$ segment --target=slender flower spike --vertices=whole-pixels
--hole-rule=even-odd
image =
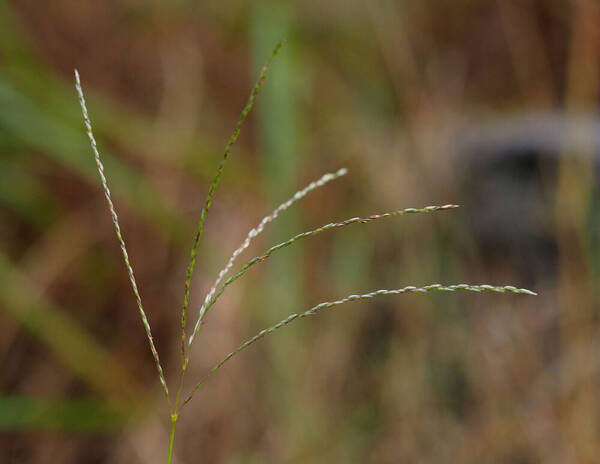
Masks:
[[[241,277],[252,266],[265,260],[274,252],[291,245],[298,240],[304,239],[328,230],[344,227],[356,223],[368,223],[376,220],[410,214],[430,213],[440,211],[458,208],[458,205],[450,204],[440,206],[428,206],[419,209],[415,208],[408,208],[401,210],[379,214],[372,215],[367,217],[355,217],[340,222],[330,223],[313,230],[301,233],[286,241],[272,247],[262,255],[254,258],[243,266],[236,274],[231,277],[215,292],[208,292],[214,295],[211,300],[203,305],[200,312],[192,334],[189,339],[188,344],[191,346],[206,313],[212,306],[229,285]]]
[[[190,253],[190,259],[186,275],[184,286],[184,299],[181,312],[181,368],[177,391],[175,398],[173,410],[178,409],[181,390],[189,359],[187,352],[186,336],[187,316],[187,311],[190,301],[190,297],[191,283],[197,258],[197,250],[203,234],[205,220],[212,205],[213,197],[218,186],[231,151],[239,136],[242,127],[253,107],[256,99],[265,81],[270,66],[272,61],[279,53],[283,45],[283,41],[280,41],[273,50],[269,58],[263,67],[246,103],[241,112],[232,134],[225,147],[222,158],[218,165],[217,170],[209,189],[197,226],[197,230],[195,235]]]
[[[222,159],[217,167],[217,171],[209,189],[199,221],[190,254],[190,261],[188,267],[185,284],[184,297],[184,301],[182,309],[181,324],[182,334],[181,347],[183,364],[186,365],[185,346],[185,335],[187,316],[187,310],[190,300],[190,289],[196,261],[197,257],[197,249],[204,230],[204,223],[211,206],[213,197],[222,175],[226,163],[229,157],[232,148],[239,136],[243,124],[253,107],[256,99],[265,81],[270,66],[272,61],[279,53],[283,45],[281,40],[273,50],[268,60],[263,67],[256,83],[251,92],[248,100],[240,115],[233,132],[225,148]]]
[[[407,293],[426,293],[432,291],[443,291],[447,292],[464,291],[468,291],[478,293],[486,291],[490,291],[502,293],[510,293],[530,295],[534,296],[537,294],[529,290],[512,286],[495,286],[484,284],[480,285],[460,284],[450,285],[432,284],[422,287],[408,286],[403,288],[395,289],[383,289],[363,294],[354,294],[338,300],[321,303],[303,312],[292,314],[278,323],[261,331],[257,334],[243,343],[236,349],[230,353],[212,368],[206,375],[193,389],[184,402],[183,405],[190,401],[194,394],[211,375],[217,371],[232,358],[250,346],[264,337],[298,319],[314,315],[324,309],[331,308],[349,302],[358,300],[371,299],[377,296],[388,295],[395,295]]]
[[[277,218],[279,214],[287,209],[297,201],[303,198],[312,191],[323,186],[329,182],[347,174],[347,169],[343,168],[336,172],[326,174],[316,181],[312,182],[302,190],[298,191],[289,199],[280,205],[270,214],[262,219],[259,225],[248,233],[246,238],[242,244],[235,250],[225,267],[220,272],[215,282],[207,294],[200,310],[198,319],[199,321],[197,325],[201,324],[203,318],[208,308],[211,303],[219,284],[223,278],[231,269],[237,258],[244,250],[248,248],[252,240],[264,231],[265,226]]]
[[[120,246],[132,289],[135,296],[141,320],[146,333],[159,376],[160,382],[168,402],[170,403],[168,390],[159,356],[154,343],[150,326],[145,312],[143,308],[133,269],[130,262],[126,246],[121,231],[117,213],[111,198],[111,193],[104,172],[104,168],[93,132],[82,88],[81,86],[79,72],[75,70],[75,80],[78,97],[82,112],[87,133],[95,159],[104,194],[107,201],[111,217]]]

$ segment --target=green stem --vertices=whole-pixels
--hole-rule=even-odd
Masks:
[[[172,458],[173,445],[174,441],[175,428],[178,417],[178,413],[175,413],[171,415],[171,427],[170,432],[169,443],[167,459],[167,464],[171,464]]]

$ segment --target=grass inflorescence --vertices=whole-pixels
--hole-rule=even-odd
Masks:
[[[184,286],[184,296],[181,314],[181,366],[175,398],[171,398],[160,359],[153,340],[151,329],[145,312],[116,212],[93,131],[81,85],[79,73],[75,69],[75,84],[87,134],[89,138],[103,189],[141,319],[156,366],[160,381],[170,412],[171,425],[167,455],[167,463],[172,462],[175,427],[182,409],[192,398],[205,381],[236,355],[264,337],[298,319],[317,314],[321,310],[358,300],[370,299],[377,296],[438,291],[452,292],[457,291],[479,292],[488,291],[534,295],[532,291],[511,286],[503,286],[460,284],[450,285],[433,284],[420,287],[411,286],[395,289],[384,289],[361,294],[354,294],[338,300],[320,303],[303,312],[293,314],[278,323],[267,328],[250,338],[216,364],[192,389],[181,402],[184,380],[193,343],[203,323],[205,316],[228,286],[243,276],[251,267],[264,261],[277,251],[293,244],[298,241],[326,231],[351,225],[368,223],[381,219],[411,214],[430,213],[454,209],[458,205],[427,206],[423,208],[410,208],[364,217],[356,217],[338,222],[333,222],[297,235],[268,249],[262,254],[250,260],[222,284],[223,280],[233,267],[236,260],[256,236],[263,232],[264,228],[286,210],[309,193],[346,174],[347,170],[341,169],[334,173],[326,174],[297,192],[268,215],[264,217],[257,227],[250,230],[242,244],[235,250],[207,293],[199,310],[197,319],[189,339],[187,335],[187,315],[190,303],[190,287],[197,259],[197,250],[203,234],[204,224],[231,151],[265,81],[271,61],[276,57],[282,46],[281,41],[274,49],[259,75],[258,79],[227,143],[221,160],[208,192],[193,241]]]
[[[91,121],[89,117],[78,71],[75,69],[75,85],[84,120],[85,125],[95,159],[102,186],[116,234],[120,246],[132,289],[135,296],[139,312],[149,343],[150,348],[156,365],[162,387],[169,406],[171,406],[168,388],[159,356],[154,343],[150,325],[143,307],[132,266],[129,257],[124,239],[122,235],[118,218],[114,205],[112,201],[111,194],[104,172],[104,168],[92,129]]]

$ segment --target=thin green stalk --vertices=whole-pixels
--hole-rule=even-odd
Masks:
[[[203,209],[199,220],[190,255],[190,261],[187,272],[185,284],[184,299],[181,320],[181,344],[182,366],[179,382],[176,404],[177,406],[188,360],[186,353],[186,333],[187,311],[190,299],[190,290],[191,282],[195,267],[199,242],[203,234],[204,223],[211,206],[214,193],[219,183],[227,160],[233,146],[237,140],[244,122],[254,105],[255,100],[263,85],[267,75],[269,67],[272,61],[278,54],[284,42],[280,41],[275,47],[266,63],[263,67],[256,83],[252,90],[246,105],[242,111],[231,136],[225,148],[223,157],[218,166],[216,174],[209,189]]]
[[[169,440],[168,451],[166,463],[171,464],[172,458],[173,446],[174,440],[175,428],[178,417],[179,416],[175,413],[171,415],[171,420],[170,435]]]
[[[122,235],[118,218],[104,172],[104,168],[93,132],[82,88],[81,86],[79,73],[75,69],[75,85],[84,120],[84,122],[91,145],[101,182],[108,205],[111,217],[120,246],[132,289],[135,296],[139,312],[149,343],[152,354],[154,358],[159,377],[165,396],[170,408],[171,405],[168,388],[165,380],[162,366],[154,343],[150,326],[144,310],[134,274],[133,268],[130,262],[126,246]]]
[[[535,296],[537,294],[527,289],[522,289],[511,286],[495,286],[484,284],[480,285],[458,284],[445,286],[440,284],[432,284],[422,287],[418,287],[410,286],[398,289],[383,289],[364,294],[358,294],[350,295],[342,299],[330,302],[324,302],[317,305],[304,312],[292,314],[285,319],[274,325],[261,331],[253,337],[244,342],[236,349],[230,353],[211,369],[200,382],[198,382],[186,399],[182,404],[182,408],[190,401],[195,393],[209,377],[217,371],[232,358],[248,347],[264,337],[285,326],[295,320],[313,315],[322,310],[353,301],[373,298],[382,295],[394,295],[408,293],[426,293],[430,291],[445,291],[449,292],[460,291],[480,292],[487,291],[506,293],[526,294]]]
[[[267,259],[273,253],[278,250],[288,246],[299,240],[318,234],[325,231],[346,226],[355,223],[366,223],[385,218],[389,218],[407,214],[428,213],[443,210],[458,208],[458,205],[449,204],[441,206],[429,206],[419,209],[411,208],[380,214],[372,215],[364,218],[358,217],[335,223],[330,223],[313,230],[301,233],[284,242],[276,245],[267,250],[263,255],[254,258],[247,263],[234,275],[225,281],[208,304],[203,309],[200,314],[193,333],[190,337],[189,344],[190,348],[203,320],[203,319],[213,305],[228,286],[237,280],[246,273],[249,268]]]

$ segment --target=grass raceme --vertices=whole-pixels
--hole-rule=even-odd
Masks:
[[[453,292],[457,291],[480,292],[488,291],[532,295],[536,295],[532,291],[511,286],[474,285],[467,284],[445,285],[435,284],[419,287],[410,286],[396,289],[384,289],[362,294],[351,295],[334,301],[320,303],[305,311],[293,314],[276,324],[263,330],[243,343],[219,362],[197,383],[187,395],[182,394],[184,381],[194,340],[202,326],[205,316],[228,286],[244,275],[249,268],[266,260],[274,253],[303,239],[331,230],[356,224],[366,224],[377,220],[412,214],[425,214],[455,209],[457,205],[428,206],[419,209],[411,208],[363,217],[355,217],[339,222],[333,222],[295,236],[270,248],[260,255],[249,261],[223,282],[232,269],[238,257],[247,249],[254,238],[263,232],[264,228],[286,210],[311,192],[346,174],[345,168],[325,175],[297,192],[268,215],[248,233],[241,245],[235,250],[206,295],[200,308],[192,331],[188,335],[187,324],[191,283],[197,259],[197,250],[204,231],[204,225],[225,166],[245,120],[250,112],[265,81],[270,64],[282,47],[281,41],[275,48],[262,70],[227,144],[206,198],[200,217],[190,253],[190,260],[184,285],[184,294],[181,312],[181,366],[174,394],[169,390],[161,361],[153,340],[151,328],[144,309],[115,208],[111,195],[97,143],[95,139],[82,88],[79,73],[75,69],[75,85],[83,116],[85,126],[99,174],[101,184],[135,298],[140,317],[156,367],[161,386],[170,411],[171,425],[166,462],[171,464],[176,425],[180,412],[208,378],[235,356],[259,340],[294,321],[349,302],[368,299],[385,295],[398,295],[406,293],[426,293],[436,291]]]

